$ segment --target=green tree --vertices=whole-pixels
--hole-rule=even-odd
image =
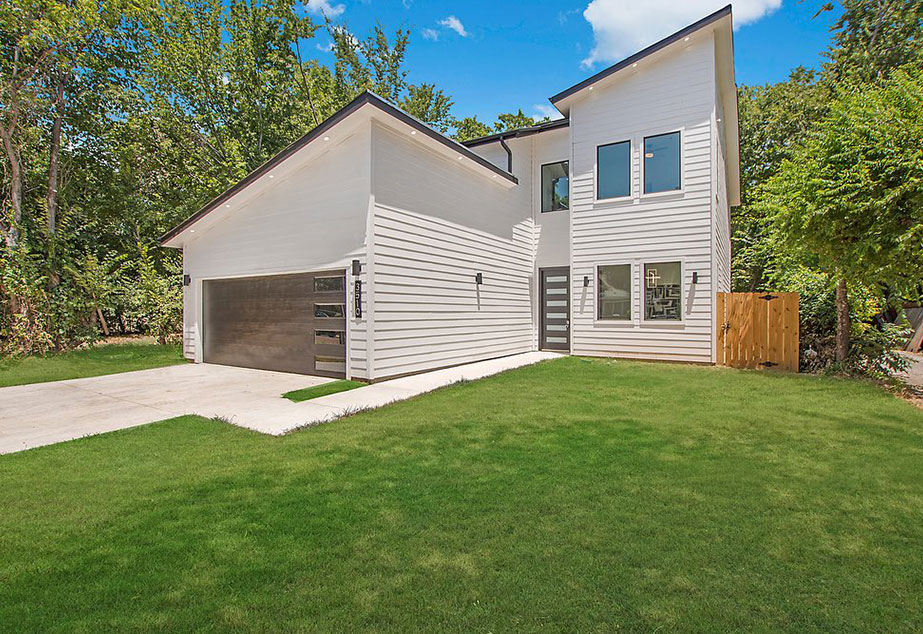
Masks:
[[[452,126],[454,120],[451,114],[452,100],[433,84],[424,83],[418,86],[412,85],[407,86],[407,94],[399,103],[400,107],[421,121],[444,133]]]
[[[923,92],[923,73],[917,64],[893,71],[890,77],[877,85],[840,88],[827,113],[768,183],[766,203],[784,245],[815,257],[820,267],[834,275],[837,282],[837,361],[845,361],[849,351],[850,320],[847,288],[852,281],[872,285],[884,283],[903,289],[917,284],[923,267]]]
[[[827,55],[830,61],[824,71],[834,82],[851,81],[866,82],[882,79],[893,69],[923,58],[923,3],[918,0],[839,0],[842,11],[833,27],[833,44]],[[831,10],[835,7],[831,1],[822,6],[821,11]]]
[[[778,170],[783,160],[789,157],[814,124],[822,117],[827,105],[826,88],[818,82],[818,75],[813,71],[799,67],[794,70],[787,81],[759,86],[740,86],[738,100],[740,137],[741,205],[732,210],[733,288],[738,291],[751,292],[763,290],[769,282],[777,267],[785,264],[779,262],[780,252],[774,241],[771,224],[765,214],[765,207],[760,204],[763,186]]]
[[[456,131],[454,135],[455,139],[461,142],[490,135],[493,131],[489,125],[478,120],[476,116],[464,118],[455,122]]]
[[[532,117],[525,115],[521,108],[515,113],[503,113],[498,115],[497,120],[494,124],[494,132],[500,132],[533,126],[548,119],[537,120]]]

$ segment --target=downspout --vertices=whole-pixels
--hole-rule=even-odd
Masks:
[[[499,137],[499,142],[501,146],[506,152],[508,156],[508,167],[507,171],[512,175],[513,167],[513,158],[511,148],[507,144],[503,135],[501,134]]]

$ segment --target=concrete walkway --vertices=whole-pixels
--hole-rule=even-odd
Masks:
[[[234,424],[264,433],[278,435],[302,426],[326,422],[363,409],[378,407],[424,393],[461,380],[472,380],[559,356],[552,353],[531,352],[387,381],[299,403],[280,398],[282,393],[328,382],[327,378],[205,364],[191,364],[82,379],[0,388],[0,454],[12,452],[149,423],[185,414],[220,417]]]

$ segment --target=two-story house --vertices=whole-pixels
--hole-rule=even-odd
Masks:
[[[365,93],[164,236],[162,245],[184,249],[184,346],[187,357],[202,362],[373,380],[540,349],[574,354],[711,363],[715,361],[716,294],[730,287],[729,207],[739,204],[738,128],[731,9],[727,7],[550,98],[564,118],[459,144],[372,94]]]

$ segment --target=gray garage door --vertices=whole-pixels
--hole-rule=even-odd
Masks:
[[[345,271],[335,271],[203,281],[204,362],[261,369],[336,377],[345,377],[346,326]]]

